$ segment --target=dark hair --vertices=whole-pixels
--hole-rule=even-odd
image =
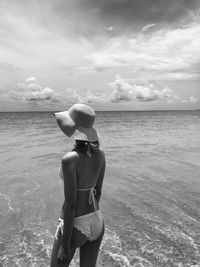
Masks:
[[[75,140],[75,142],[74,149],[75,149],[79,152],[84,153],[88,153],[89,150],[89,148],[92,153],[96,151],[95,150],[99,148],[99,142],[98,140],[94,142],[92,142],[81,140]]]

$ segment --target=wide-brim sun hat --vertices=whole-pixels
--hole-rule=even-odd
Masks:
[[[100,141],[101,137],[97,131],[92,127],[88,129],[86,128],[80,127],[80,128],[76,130],[74,136],[74,140],[81,140],[91,142]]]
[[[93,126],[95,119],[96,115],[94,111],[90,106],[83,104],[77,103],[79,104],[74,104],[70,109],[66,111],[58,112],[54,113],[55,116],[58,124],[61,130],[69,137],[71,137],[74,133],[74,139],[77,140],[83,140],[91,142],[95,142],[99,139],[99,135]]]

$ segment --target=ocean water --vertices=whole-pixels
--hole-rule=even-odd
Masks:
[[[107,165],[100,207],[105,217],[106,231],[102,244],[97,266],[136,267],[173,267],[200,266],[200,118],[200,111],[141,111],[139,112],[97,112],[96,126],[102,137],[102,146],[106,155]],[[68,139],[58,128],[53,113],[47,112],[41,113],[0,113],[0,250],[0,267],[45,267],[49,265],[52,243],[63,198],[63,187],[58,175],[58,170],[61,157],[73,147],[73,139]],[[71,265],[78,266],[78,253]]]

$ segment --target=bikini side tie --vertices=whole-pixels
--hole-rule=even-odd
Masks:
[[[89,200],[89,204],[92,204],[93,202],[94,210],[97,211],[96,202],[95,200],[96,190],[95,188],[91,188],[90,191]]]

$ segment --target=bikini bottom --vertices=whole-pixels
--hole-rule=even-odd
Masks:
[[[100,235],[102,231],[104,223],[103,218],[103,216],[100,210],[97,210],[97,211],[77,217],[74,218],[74,228],[75,228],[85,235],[89,241],[93,241],[97,239]],[[59,218],[59,224],[56,231],[55,236],[56,240],[57,239],[59,238],[59,234],[63,234],[64,222],[64,220]]]

